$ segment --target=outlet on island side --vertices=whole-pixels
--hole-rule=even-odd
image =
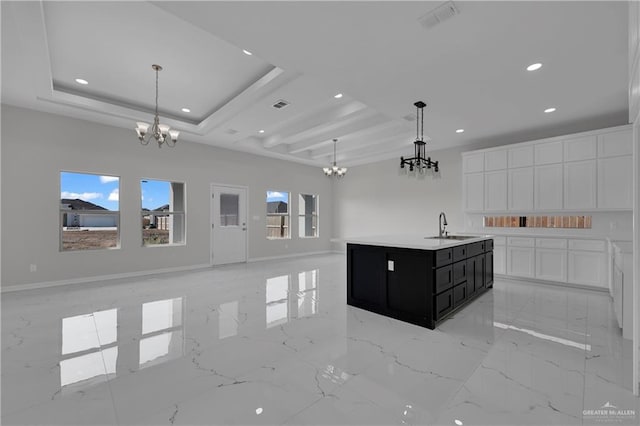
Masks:
[[[30,264],[29,267],[29,271],[32,272],[36,272],[37,270],[37,265],[35,264]]]

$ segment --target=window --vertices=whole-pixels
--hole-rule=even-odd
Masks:
[[[185,184],[181,183],[149,179],[141,181],[142,225],[142,246],[153,246],[185,243]]]
[[[266,201],[267,203],[267,239],[286,239],[290,238],[290,228],[289,224],[290,220],[289,213],[289,192],[271,191],[267,191]]]
[[[318,238],[318,214],[317,210],[318,200],[318,195],[303,194],[299,194],[299,238]]]
[[[69,172],[63,171],[60,175],[60,251],[118,248],[120,244],[119,231],[120,226],[119,203],[119,177],[102,175]]]

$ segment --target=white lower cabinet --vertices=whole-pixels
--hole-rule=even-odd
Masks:
[[[606,288],[605,279],[606,264],[604,252],[568,250],[568,281],[569,283]]]
[[[505,275],[506,273],[506,246],[500,246],[494,245],[493,253],[494,259],[494,264],[493,266],[494,274],[498,274]]]
[[[536,265],[535,272],[535,277],[539,279],[563,282],[567,282],[567,251],[563,249],[540,248],[536,248],[535,253],[535,261]]]
[[[534,278],[534,263],[535,249],[532,247],[508,246],[507,249],[507,275]]]

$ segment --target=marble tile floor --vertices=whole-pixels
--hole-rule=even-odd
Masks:
[[[275,425],[364,424],[510,425],[639,424],[640,400],[630,393],[631,350],[615,323],[611,300],[603,293],[497,279],[493,288],[433,331],[346,306],[346,271],[344,255],[324,255],[277,261],[252,263],[191,272],[2,294],[1,423],[5,425],[47,424],[190,425],[271,424]]]

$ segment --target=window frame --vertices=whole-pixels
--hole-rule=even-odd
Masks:
[[[93,247],[81,249],[64,249],[64,215],[74,210],[63,209],[61,201],[62,187],[62,173],[72,174],[113,177],[118,179],[118,194],[121,188],[122,177],[114,174],[93,172],[79,171],[64,169],[58,170],[58,206],[59,220],[58,228],[59,239],[58,252],[63,253],[83,252],[88,251],[113,250],[117,250],[121,249],[121,217],[120,202],[118,199],[118,210],[82,210],[82,215],[100,215],[115,216],[116,238],[116,245],[112,247]]]
[[[298,209],[300,213],[301,203],[303,196],[310,196],[314,197],[314,211],[310,214],[303,213],[303,214],[298,213],[298,238],[305,239],[315,239],[319,238],[319,195],[317,194],[299,193],[298,202]],[[303,230],[300,226],[300,218],[305,217],[305,225],[308,216],[312,222],[312,227],[314,230],[314,235],[310,236],[300,235]],[[314,217],[316,226],[314,228],[313,225],[313,221]]]
[[[140,187],[140,237],[141,247],[146,248],[172,247],[183,246],[187,245],[187,228],[186,213],[187,199],[186,182],[163,179],[143,177],[139,179]],[[184,208],[183,210],[176,210],[162,211],[163,215],[161,216],[171,216],[172,218],[179,214],[182,218],[182,242],[171,242],[164,244],[160,243],[152,244],[145,244],[144,231],[145,230],[144,221],[145,216],[149,216],[152,211],[148,210],[147,211],[143,210],[142,201],[142,184],[149,181],[164,182],[169,183],[170,187],[173,184],[178,184],[182,185],[182,193],[183,199],[182,201]],[[173,200],[169,200],[169,204],[170,208],[174,204]]]
[[[268,209],[269,201],[265,199],[266,215],[266,240],[292,240],[292,234],[291,230],[292,226],[291,219],[291,192],[287,191],[267,190],[266,194],[276,192],[284,194],[285,192],[287,195],[287,213],[269,213]],[[269,225],[269,217],[287,217],[287,222],[286,227],[281,224],[280,226],[276,225],[272,226]],[[269,229],[274,227],[281,230],[286,228],[287,234],[286,236],[277,236],[273,237],[269,236]]]

